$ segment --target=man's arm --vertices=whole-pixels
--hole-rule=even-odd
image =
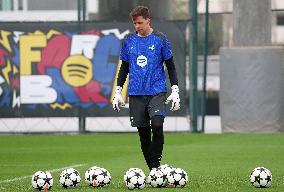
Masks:
[[[127,76],[129,72],[129,63],[124,61],[123,60],[118,74],[117,81],[117,85],[116,87],[114,96],[112,104],[113,104],[113,109],[117,111],[118,112],[120,111],[119,104],[122,103],[120,104],[124,105],[124,101],[123,101],[121,93],[122,89],[123,86],[126,80]]]
[[[177,75],[173,59],[173,57],[171,57],[171,58],[165,61],[166,66],[167,68],[170,81],[171,85],[172,92],[170,96],[167,98],[166,103],[167,105],[172,99],[172,106],[170,110],[172,111],[176,111],[180,109],[180,102],[179,93],[178,82]]]
[[[171,86],[176,85],[178,85],[178,82],[177,75],[174,63],[173,57],[171,57],[171,58],[165,61],[166,66],[168,71],[169,78],[170,80]]]
[[[122,62],[119,72],[117,79],[117,86],[123,87],[124,84],[126,80],[127,76],[129,72],[129,63],[125,61],[122,61]]]

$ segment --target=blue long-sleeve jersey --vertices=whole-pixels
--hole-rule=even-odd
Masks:
[[[165,35],[157,31],[153,31],[151,34],[145,37],[141,37],[134,33],[127,36],[122,43],[122,47],[120,55],[120,59],[125,62],[129,63],[129,78],[128,95],[154,95],[162,92],[166,92],[166,77],[163,62],[168,59],[172,58],[172,53],[169,41],[168,40]]]

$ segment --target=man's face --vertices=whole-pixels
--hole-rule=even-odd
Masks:
[[[136,32],[141,35],[144,36],[148,35],[148,34],[150,27],[150,19],[148,18],[149,19],[145,19],[141,16],[139,16],[133,19],[133,24]]]

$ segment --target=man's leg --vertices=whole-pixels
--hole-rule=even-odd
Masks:
[[[163,146],[164,142],[164,136],[163,129],[164,117],[159,115],[158,115],[151,117],[151,126],[153,135],[152,138],[152,148],[151,146],[152,151],[152,155],[151,159],[152,163],[152,167],[155,168],[160,166],[160,162],[162,157]]]
[[[148,167],[149,167],[150,171],[152,169],[151,154],[151,127],[149,126],[145,127],[137,127],[140,139],[141,149],[143,153],[145,159]]]

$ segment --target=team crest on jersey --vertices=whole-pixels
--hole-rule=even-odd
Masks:
[[[143,67],[147,65],[147,58],[143,55],[139,55],[137,58],[137,65],[140,65],[138,66]]]
[[[153,45],[149,46],[149,49],[153,51],[155,48],[156,47],[152,44]]]

